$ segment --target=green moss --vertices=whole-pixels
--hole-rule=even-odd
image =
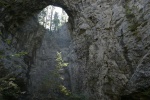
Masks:
[[[136,16],[132,13],[130,12],[132,11],[127,11],[126,15],[127,19],[131,19],[135,17]]]
[[[131,32],[135,32],[137,30],[138,26],[142,25],[137,21],[135,16],[133,12],[132,14],[132,10],[128,7],[127,3],[125,9],[126,17],[128,20],[130,24],[129,27],[128,27]]]
[[[131,19],[135,18],[135,15],[133,14],[131,9],[126,5],[125,7],[125,11],[127,19],[131,20]]]
[[[137,42],[141,41],[142,39],[143,38],[139,36],[135,39],[137,39]]]
[[[137,22],[133,23],[130,23],[132,24],[128,27],[131,32],[135,32],[140,24]]]

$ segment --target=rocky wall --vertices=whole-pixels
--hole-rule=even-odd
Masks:
[[[33,16],[32,14],[40,10],[50,4],[59,6],[63,8],[68,14],[70,18],[69,22],[71,23],[72,29],[71,35],[73,43],[73,48],[77,55],[77,60],[76,58],[77,66],[73,69],[74,75],[74,84],[70,84],[74,87],[74,91],[83,93],[90,100],[118,100],[120,99],[125,100],[131,98],[138,100],[138,98],[148,100],[149,96],[147,96],[150,84],[149,81],[149,37],[150,29],[149,31],[150,19],[150,12],[149,14],[150,6],[150,0],[86,0],[50,0],[52,1],[44,0],[37,0],[27,1],[29,0],[19,1],[17,0],[13,2],[8,0],[3,0],[6,2],[0,4],[2,5],[0,13],[2,15],[0,18],[1,24],[0,28],[4,26],[6,31],[11,31],[8,29],[17,29],[13,27],[18,27],[17,24],[13,24],[13,22],[21,22],[16,20],[20,19],[24,22],[29,16]],[[26,18],[22,18],[21,15],[26,16]],[[137,94],[141,95],[137,98]],[[15,4],[12,6],[10,5]],[[4,33],[4,31],[1,32]]]

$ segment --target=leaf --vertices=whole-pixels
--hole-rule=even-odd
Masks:
[[[15,80],[15,78],[11,78],[8,80],[13,81]]]
[[[10,81],[9,84],[9,86],[11,86],[15,88],[15,89],[19,86],[16,84],[12,81]]]
[[[28,54],[28,52],[21,52],[17,53],[11,56],[20,57]]]

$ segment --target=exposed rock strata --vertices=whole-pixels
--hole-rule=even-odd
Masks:
[[[50,4],[59,6],[65,9],[70,17],[70,22],[72,26],[72,32],[71,34],[74,42],[73,46],[75,51],[77,55],[77,59],[76,59],[78,63],[74,71],[76,87],[72,90],[81,92],[89,98],[89,100],[119,100],[120,98],[124,100],[132,97],[133,99],[138,100],[138,98],[148,100],[149,96],[145,95],[140,95],[137,99],[135,94],[145,93],[149,93],[149,85],[150,87],[149,75],[150,71],[149,70],[149,38],[150,28],[149,30],[150,22],[150,1],[148,0],[98,0],[42,0],[36,0],[31,1],[25,0],[25,2],[19,1],[7,0],[5,4],[4,3],[0,3],[2,6],[0,9],[0,24],[1,30],[3,34],[7,34],[9,32],[14,33],[18,27],[28,19],[33,14]],[[18,45],[23,42],[17,42]],[[22,21],[20,24],[20,20]]]

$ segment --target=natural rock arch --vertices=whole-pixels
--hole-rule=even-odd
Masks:
[[[5,20],[7,23],[7,27],[10,27],[8,26],[15,23],[11,23],[15,21],[16,23],[18,20],[18,24],[19,24],[26,19],[36,13],[37,13],[49,5],[59,6],[59,7],[63,8],[70,17],[70,20],[73,21],[72,19],[76,16],[75,2],[77,1],[71,1],[71,2],[68,0],[41,0],[43,1],[39,0],[33,1],[27,0],[25,0],[21,1],[5,1],[1,3],[2,7],[1,8],[1,15],[0,20],[4,23]],[[7,14],[7,19],[6,17]],[[9,14],[9,18],[8,16]]]
[[[59,6],[60,7],[64,9],[70,17],[69,21],[72,26],[73,26],[74,18],[76,16],[74,7],[69,4],[67,0],[65,2],[62,0],[47,0],[43,1],[39,0],[32,1],[28,0],[17,1],[13,1],[9,0],[11,1],[5,1],[0,3],[0,5],[3,5],[0,8],[0,30],[3,34],[2,35],[3,40],[5,40],[8,38],[10,39],[12,43],[10,48],[14,48],[16,49],[15,52],[21,51],[24,50],[29,52],[29,55],[22,59],[28,65],[23,67],[28,70],[25,71],[27,72],[23,72],[25,77],[24,76],[24,81],[22,81],[23,85],[21,88],[26,91],[27,84],[29,83],[31,66],[33,64],[34,58],[36,54],[36,51],[38,47],[37,45],[40,45],[44,31],[45,31],[43,27],[39,27],[36,16],[41,10],[49,5]],[[8,99],[10,99],[9,96]]]
[[[119,100],[121,95],[133,96],[132,93],[141,93],[141,90],[145,90],[145,88],[149,88],[150,84],[149,79],[149,67],[146,65],[149,65],[149,50],[149,26],[149,5],[150,1],[148,0],[137,1],[133,0],[127,1],[129,0],[41,0],[4,0],[0,4],[1,5],[0,9],[0,29],[3,34],[4,35],[0,36],[4,38],[9,37],[10,33],[17,33],[11,35],[16,37],[16,41],[13,41],[13,45],[15,44],[17,49],[27,49],[30,53],[30,57],[33,57],[37,47],[35,45],[39,43],[40,39],[38,36],[41,34],[34,34],[36,30],[31,27],[29,33],[25,31],[18,31],[25,28],[24,25],[28,20],[31,17],[36,13],[44,8],[49,5],[53,5],[61,7],[67,12],[70,18],[70,22],[72,26],[72,35],[74,43],[74,50],[77,55],[77,60],[78,64],[74,70],[73,74],[78,82],[75,84],[77,88],[74,90],[81,91],[89,96],[90,100]],[[35,39],[34,43],[26,43],[27,41],[29,42],[33,39]],[[31,65],[31,60],[26,62]],[[21,40],[23,36],[25,39]],[[143,83],[146,82],[146,85]],[[27,25],[31,23],[29,22]],[[141,97],[142,99],[145,97]],[[31,36],[30,31],[32,34]]]

